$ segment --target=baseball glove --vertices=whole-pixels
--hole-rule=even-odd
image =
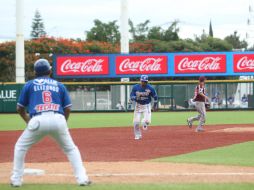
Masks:
[[[211,103],[207,102],[205,104],[206,109],[210,109],[210,104]]]

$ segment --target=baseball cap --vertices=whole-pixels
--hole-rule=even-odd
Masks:
[[[140,81],[144,82],[148,82],[148,75],[141,75],[140,80]]]

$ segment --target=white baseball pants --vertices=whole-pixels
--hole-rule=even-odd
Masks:
[[[63,115],[52,112],[45,112],[40,115],[35,116],[30,120],[27,127],[19,138],[15,146],[14,153],[14,163],[13,170],[11,178],[12,181],[18,180],[22,180],[24,169],[24,162],[27,151],[29,150],[31,146],[39,141],[44,137],[48,135],[55,139],[62,149],[67,156],[72,166],[78,184],[88,180],[88,177],[85,169],[83,165],[80,153],[78,149],[74,143],[68,129],[66,121]],[[50,152],[47,153],[50,154]]]
[[[206,119],[206,113],[205,102],[201,102],[197,101],[195,103],[196,110],[198,111],[198,115],[194,117],[189,118],[189,119],[191,122],[195,121],[199,121],[199,123],[198,128],[203,127],[205,123]]]
[[[134,135],[141,135],[141,131],[139,125],[141,120],[141,124],[142,126],[145,125],[149,125],[151,122],[151,104],[142,105],[137,103],[136,102],[134,113],[133,123],[134,125]],[[143,114],[143,118],[141,119],[141,118]]]

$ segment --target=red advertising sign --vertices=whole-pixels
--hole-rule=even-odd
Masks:
[[[105,75],[109,74],[109,60],[108,56],[57,56],[56,61],[56,74],[59,76],[86,76],[101,75]]]
[[[226,71],[226,55],[224,54],[206,54],[202,55],[198,54],[200,55],[175,55],[174,57],[175,63],[175,73],[178,74],[186,74],[191,73],[189,74],[202,73],[225,73]]]
[[[116,56],[116,74],[119,75],[127,75],[146,74],[167,74],[168,72],[168,61],[167,56],[161,55],[160,56],[154,55],[155,56],[151,55],[152,56],[147,55],[143,56],[143,55],[130,56],[126,56],[118,55],[120,56]]]
[[[233,57],[234,72],[254,72],[254,54],[234,54]]]

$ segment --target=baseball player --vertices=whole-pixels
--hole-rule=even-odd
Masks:
[[[201,76],[199,79],[199,83],[195,88],[194,96],[193,99],[195,106],[195,107],[199,114],[197,116],[188,118],[187,121],[187,125],[188,123],[189,128],[192,128],[192,125],[193,121],[199,121],[199,123],[196,129],[196,132],[203,132],[204,130],[203,126],[204,126],[206,118],[206,111],[205,102],[208,101],[209,98],[206,95],[205,83],[206,79],[204,76]]]
[[[24,162],[25,156],[30,147],[46,136],[51,136],[61,147],[68,158],[73,168],[77,183],[81,186],[85,186],[91,183],[87,175],[86,170],[83,165],[79,150],[73,141],[67,126],[67,122],[71,109],[71,101],[68,92],[63,84],[49,77],[51,73],[51,68],[49,62],[44,59],[40,59],[35,62],[34,67],[36,78],[26,83],[23,88],[20,95],[17,106],[17,110],[19,114],[26,123],[27,127],[19,138],[15,145],[14,154],[14,164],[11,179],[11,185],[14,187],[20,187],[22,184],[22,178],[24,170]],[[25,112],[27,107],[29,115]]]
[[[154,111],[156,111],[158,98],[157,94],[155,90],[152,86],[148,84],[148,76],[146,75],[142,75],[140,79],[141,83],[133,86],[132,91],[130,95],[131,100],[136,102],[134,112],[134,120],[133,118],[134,130],[135,140],[138,140],[142,138],[141,130],[140,129],[139,124],[141,119],[141,125],[142,125],[144,130],[148,130],[148,126],[151,122],[151,103],[152,97],[154,100],[154,106],[153,104]],[[143,115],[142,121],[141,118],[142,113]]]

